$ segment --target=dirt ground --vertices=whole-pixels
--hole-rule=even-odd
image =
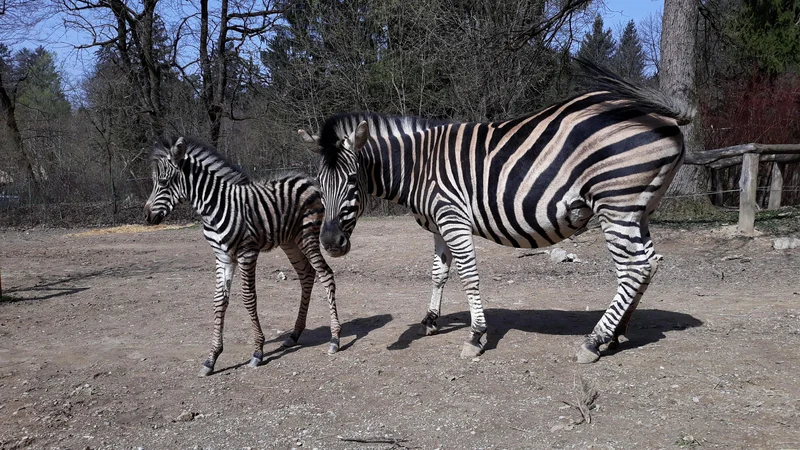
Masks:
[[[800,250],[772,250],[770,237],[736,238],[718,230],[691,231],[654,227],[655,248],[666,258],[633,320],[628,340],[619,352],[588,366],[571,361],[583,335],[589,333],[616,291],[612,265],[598,230],[591,231],[558,246],[576,254],[583,262],[553,263],[547,254],[505,248],[477,238],[479,266],[490,334],[486,352],[475,360],[458,357],[469,323],[466,299],[454,272],[446,289],[441,334],[424,338],[420,322],[429,301],[433,239],[408,217],[361,220],[354,234],[352,252],[342,259],[327,258],[336,273],[338,307],[342,324],[342,351],[328,357],[329,321],[321,285],[315,287],[307,330],[297,347],[282,351],[278,346],[293,323],[301,290],[282,251],[261,254],[257,289],[268,362],[255,369],[245,366],[251,352],[250,323],[237,296],[226,316],[225,350],[212,377],[196,376],[210,347],[212,323],[213,256],[198,227],[149,232],[77,235],[81,230],[0,231],[0,267],[5,298],[0,305],[0,448],[240,448],[367,449],[590,448],[597,449],[692,448],[800,449]],[[598,393],[587,424],[578,408],[593,389]]]

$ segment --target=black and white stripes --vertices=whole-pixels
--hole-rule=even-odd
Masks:
[[[617,268],[618,288],[613,301],[577,354],[581,363],[598,359],[600,344],[616,344],[656,269],[660,256],[654,253],[647,222],[682,162],[685,149],[679,125],[692,119],[693,111],[657,91],[628,83],[585,62],[602,88],[552,106],[534,114],[507,121],[487,123],[433,123],[418,119],[389,117],[359,113],[332,117],[325,124],[318,139],[301,132],[302,136],[323,155],[319,176],[327,210],[320,238],[324,248],[335,257],[349,252],[349,239],[368,193],[409,207],[420,225],[434,233],[435,247],[432,299],[424,322],[429,333],[434,333],[451,261],[455,261],[469,301],[473,331],[461,354],[467,357],[482,352],[481,338],[487,328],[480,295],[473,234],[512,247],[537,247],[550,245],[576,234],[595,213],[600,219],[607,243]]]
[[[214,299],[214,327],[212,349],[201,370],[201,376],[210,374],[223,348],[222,339],[225,313],[228,304],[232,279],[237,266],[241,270],[243,302],[250,316],[254,338],[251,365],[256,366],[262,361],[264,337],[258,318],[255,285],[255,271],[258,253],[278,247],[285,252],[298,275],[302,289],[301,303],[294,329],[284,346],[294,345],[305,327],[311,291],[317,274],[326,290],[330,309],[332,338],[329,349],[330,354],[338,350],[340,328],[335,301],[335,286],[332,272],[321,254],[318,237],[324,213],[320,192],[314,182],[299,175],[289,175],[262,183],[254,183],[212,148],[180,137],[173,143],[156,144],[152,151],[154,188],[144,208],[147,221],[152,224],[160,223],[179,201],[188,200],[202,218],[204,235],[216,255],[216,289]]]

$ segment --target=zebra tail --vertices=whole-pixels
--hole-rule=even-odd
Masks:
[[[670,96],[658,89],[625,80],[615,73],[586,58],[576,57],[575,61],[591,78],[595,87],[601,90],[606,90],[618,96],[622,99],[627,99],[636,102],[639,107],[644,109],[648,112],[675,119],[678,125],[685,125],[691,123],[696,114],[696,109],[675,96]]]

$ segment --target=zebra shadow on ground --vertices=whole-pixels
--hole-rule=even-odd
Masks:
[[[392,314],[381,314],[368,317],[354,319],[341,324],[340,340],[341,344],[339,351],[346,350],[371,332],[383,327],[393,319]],[[261,366],[305,347],[311,347],[327,345],[331,340],[330,326],[321,326],[316,328],[304,330],[298,341],[298,345],[291,347],[278,347],[273,350],[265,351]],[[265,341],[265,345],[283,342],[291,334],[291,330]],[[241,363],[213,371],[216,374],[241,367],[249,363],[245,361]]]
[[[488,308],[484,311],[488,325],[487,340],[483,350],[491,350],[501,345],[504,338],[510,330],[553,335],[582,336],[590,333],[606,310],[578,311]],[[682,330],[703,325],[702,321],[688,314],[664,310],[640,308],[635,312],[628,330],[628,341],[620,343],[618,351],[641,347],[657,342],[666,337],[665,332]],[[470,327],[469,311],[447,314],[437,320],[440,330],[439,335]],[[388,350],[398,350],[408,348],[411,342],[424,337],[424,326],[420,324],[411,326],[398,337],[397,341],[388,346]]]
[[[72,276],[54,281],[44,283],[40,283],[34,286],[26,288],[15,288],[3,290],[3,294],[0,302],[14,303],[24,301],[43,300],[76,294],[90,289],[90,287],[86,287],[64,286],[63,284],[68,284],[97,276],[102,275],[103,271],[99,271],[86,274]]]

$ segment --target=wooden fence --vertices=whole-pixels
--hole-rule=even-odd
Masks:
[[[800,161],[800,144],[761,144],[752,143],[711,150],[687,153],[685,163],[695,165],[703,165],[715,169],[720,169],[741,164],[742,168],[739,184],[740,192],[740,200],[738,230],[744,234],[751,236],[754,232],[755,215],[757,210],[756,195],[758,183],[757,178],[759,162],[772,162],[772,177],[769,194],[768,209],[780,208],[785,164],[789,162]]]

